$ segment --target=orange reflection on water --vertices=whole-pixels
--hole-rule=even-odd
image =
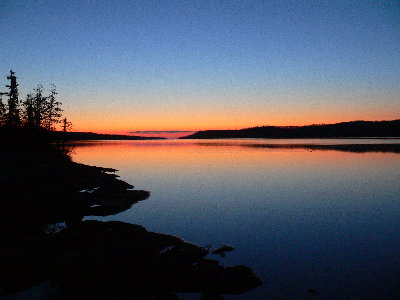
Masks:
[[[162,170],[167,173],[176,170],[185,170],[195,172],[233,172],[237,171],[242,173],[248,170],[260,169],[278,173],[292,172],[294,166],[298,169],[303,167],[308,169],[319,168],[325,168],[331,170],[342,168],[358,168],[362,169],[364,164],[375,164],[381,167],[386,164],[390,167],[390,162],[399,157],[397,153],[355,153],[332,150],[314,150],[299,148],[290,149],[280,148],[274,149],[258,147],[254,147],[248,142],[231,141],[226,144],[215,141],[210,143],[196,141],[176,140],[164,140],[162,141],[120,141],[82,142],[77,145],[73,159],[79,162],[100,166],[116,168],[124,168],[129,167],[138,170],[142,169],[158,171]]]

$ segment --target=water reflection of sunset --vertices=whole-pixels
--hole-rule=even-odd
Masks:
[[[120,141],[84,142],[80,144],[74,155],[75,160],[91,164],[114,167],[124,163],[137,168],[141,165],[152,164],[157,164],[158,168],[175,169],[183,168],[196,170],[200,170],[205,166],[216,170],[229,169],[243,169],[256,168],[261,166],[268,167],[270,171],[282,172],[293,165],[305,165],[317,168],[325,167],[334,168],[346,165],[353,165],[361,168],[364,161],[373,162],[380,166],[398,154],[389,154],[383,155],[376,153],[366,153],[358,154],[329,150],[313,150],[298,148],[290,149],[273,149],[258,147],[251,147],[252,142],[243,143],[243,141],[231,141],[225,144],[215,141],[207,143],[195,141],[186,141],[174,140],[172,141]],[[95,152],[95,157],[91,154]]]
[[[260,297],[251,294],[247,299],[265,299],[265,295],[274,295],[283,291],[285,299],[302,299],[304,269],[309,273],[311,283],[320,282],[322,286],[316,288],[325,292],[333,299],[345,283],[346,289],[362,294],[366,287],[376,283],[376,273],[387,269],[385,278],[389,278],[392,271],[396,269],[399,235],[398,201],[400,192],[398,182],[400,165],[399,154],[395,152],[362,152],[338,151],[327,148],[320,150],[300,148],[275,148],[261,147],[269,144],[285,142],[281,140],[164,140],[158,141],[85,142],[76,147],[73,159],[78,162],[117,169],[121,179],[151,192],[150,199],[136,204],[131,210],[103,220],[115,220],[144,225],[147,229],[177,235],[201,245],[220,245],[226,243],[234,245],[238,249],[223,260],[228,264],[248,264],[263,278],[270,279],[260,290]],[[366,143],[371,141],[355,140],[320,140],[320,143]],[[338,278],[348,277],[352,280],[331,285]],[[288,277],[295,288],[287,289]],[[285,140],[292,145],[305,141]],[[388,287],[386,280],[381,280],[380,286]],[[310,144],[317,140],[306,140]],[[379,143],[394,141],[377,141]],[[320,281],[323,276],[328,279]]]

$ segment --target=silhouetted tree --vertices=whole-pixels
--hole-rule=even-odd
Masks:
[[[66,132],[72,130],[72,123],[67,121],[67,120],[66,116],[62,121],[62,126],[63,132]]]
[[[6,121],[6,107],[4,103],[3,102],[2,96],[5,95],[9,94],[8,93],[4,93],[0,92],[0,127],[5,125]]]
[[[38,85],[34,90],[35,92],[33,98],[33,111],[34,127],[39,128],[44,127],[43,120],[45,119],[46,111],[47,107],[46,98],[43,94],[43,87],[42,85]]]
[[[50,130],[56,130],[55,125],[60,123],[62,109],[61,108],[61,102],[56,100],[57,93],[55,85],[51,85],[49,96],[45,96],[43,86],[39,85],[34,89],[34,93],[28,94],[25,100],[20,103],[19,99],[17,79],[12,69],[6,79],[10,80],[10,84],[5,86],[9,87],[9,92],[5,93],[0,93],[0,126],[5,126],[13,128],[22,126],[32,128]],[[8,100],[7,104],[4,104],[2,98],[3,94],[8,96]],[[72,125],[68,122],[64,127],[68,128]]]
[[[19,100],[17,78],[12,70],[10,70],[10,75],[6,77],[8,78],[6,79],[10,80],[10,85],[6,85],[9,89],[10,90],[8,94],[9,97],[8,102],[8,111],[6,115],[6,122],[8,126],[12,127],[16,127],[20,125],[20,121]]]
[[[58,123],[61,116],[62,109],[61,108],[61,102],[57,101],[56,98],[57,93],[56,88],[54,84],[52,84],[51,87],[50,94],[47,98],[46,104],[45,121],[45,128],[49,130],[55,130],[55,129],[54,125]]]
[[[24,125],[30,128],[32,128],[35,126],[35,122],[33,109],[33,105],[34,99],[32,95],[33,94],[28,94],[25,101],[22,104],[24,108],[23,113],[23,121]]]

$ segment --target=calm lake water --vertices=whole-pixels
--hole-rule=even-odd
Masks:
[[[264,282],[263,286],[245,294],[226,299],[400,299],[400,154],[395,152],[355,152],[301,147],[301,144],[316,145],[349,144],[400,143],[400,140],[258,140],[247,139],[243,140],[174,140],[152,141],[106,141],[78,143],[73,156],[74,161],[92,165],[116,168],[121,179],[151,193],[150,198],[135,205],[130,210],[101,220],[118,220],[142,225],[151,231],[176,235],[202,246],[209,245],[216,247],[226,243],[235,246],[236,250],[219,259],[226,265],[244,264],[251,267]],[[270,145],[288,144],[287,149]],[[316,294],[307,293],[308,288],[316,290]]]

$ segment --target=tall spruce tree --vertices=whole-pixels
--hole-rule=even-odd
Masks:
[[[10,80],[10,85],[5,86],[9,88],[8,99],[8,111],[6,117],[6,122],[8,126],[12,127],[16,127],[20,125],[21,124],[19,102],[19,96],[18,89],[17,78],[12,70],[10,70],[10,75],[6,77],[8,78],[6,79]]]

